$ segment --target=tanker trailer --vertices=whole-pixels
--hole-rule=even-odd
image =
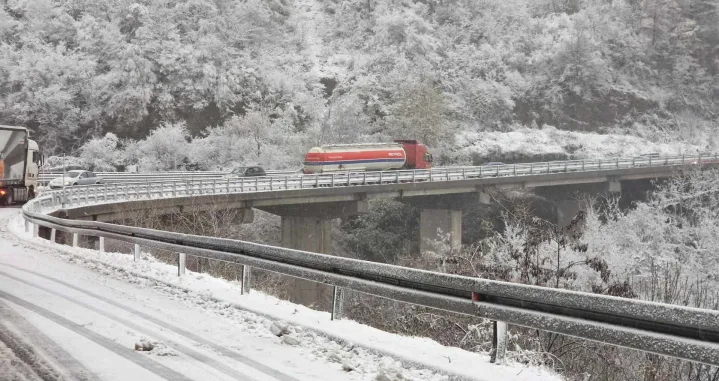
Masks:
[[[427,151],[427,147],[415,140],[398,140],[392,143],[347,144],[325,145],[318,147],[313,147],[306,155],[303,170],[305,174],[352,171],[379,171],[409,169],[426,169],[431,167],[432,155]]]

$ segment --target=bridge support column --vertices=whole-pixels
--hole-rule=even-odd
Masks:
[[[564,227],[568,226],[574,217],[581,211],[586,211],[589,205],[585,200],[573,199],[567,199],[565,200],[560,200],[555,202],[556,206],[557,214],[557,222],[558,226]]]
[[[332,249],[331,228],[331,219],[304,217],[282,217],[281,228],[281,245],[285,247],[300,250],[326,254],[330,254]],[[291,297],[292,302],[309,306],[315,304],[330,292],[330,287],[322,284],[307,280],[297,278],[293,278]]]
[[[557,225],[564,227],[568,226],[572,220],[581,211],[587,211],[590,206],[590,200],[599,197],[612,197],[621,196],[622,184],[619,180],[612,178],[608,178],[606,183],[581,184],[570,186],[557,186],[536,188],[534,193],[551,201],[556,205],[556,221]]]
[[[286,205],[261,207],[265,211],[282,217],[281,224],[281,243],[282,247],[324,254],[331,254],[332,248],[331,228],[333,219],[365,213],[368,209],[368,203],[362,199],[357,201],[349,201]],[[325,303],[329,304],[332,288],[327,285],[297,278],[292,278],[290,285],[290,298],[292,302],[302,304],[306,306],[313,306]]]
[[[450,246],[454,249],[460,249],[462,241],[462,210],[436,209],[422,209],[420,213],[420,251],[423,252],[431,249],[431,242],[439,238],[438,233],[450,235],[449,239]]]

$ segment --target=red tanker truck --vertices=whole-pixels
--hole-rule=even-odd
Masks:
[[[393,143],[342,144],[313,147],[306,155],[303,172],[309,174],[343,171],[376,171],[410,169],[427,169],[431,167],[432,155],[428,152],[427,147],[416,140],[395,140]]]

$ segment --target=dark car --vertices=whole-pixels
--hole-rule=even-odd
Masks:
[[[246,167],[238,167],[234,169],[231,173],[225,176],[227,178],[250,177],[267,176],[263,168],[258,166],[250,166]]]

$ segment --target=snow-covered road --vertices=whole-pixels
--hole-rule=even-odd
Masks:
[[[26,357],[39,359],[35,364],[30,361],[29,367],[46,370],[60,380],[63,372],[66,379],[141,380],[272,380],[286,381],[329,379],[357,379],[328,362],[305,359],[297,349],[268,338],[252,337],[235,326],[211,319],[202,312],[167,298],[153,290],[118,281],[27,247],[2,231],[0,238],[0,320],[3,332],[15,333],[6,345],[15,346],[12,351],[0,347],[0,358],[3,352],[34,352]],[[151,352],[135,351],[135,344],[143,339],[157,344]],[[2,209],[0,217],[6,225],[8,211]],[[2,372],[10,372],[3,366],[0,370],[0,379],[5,379]],[[15,371],[27,373],[28,369],[24,367]]]

